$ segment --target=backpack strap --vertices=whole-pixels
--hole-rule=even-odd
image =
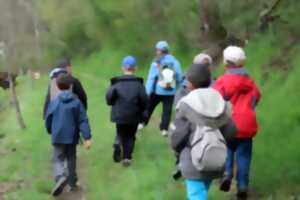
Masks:
[[[197,140],[192,144],[190,144],[191,149],[192,148],[200,142],[203,138],[202,136],[201,138],[200,138]]]

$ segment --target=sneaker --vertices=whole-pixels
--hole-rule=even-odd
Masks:
[[[145,125],[142,123],[141,122],[138,126],[138,130],[140,130],[144,129]]]
[[[61,177],[56,183],[56,184],[53,189],[51,193],[52,196],[58,196],[63,192],[64,188],[67,184],[67,178],[65,177]]]
[[[237,200],[247,200],[248,198],[248,192],[246,191],[238,191],[237,196]]]
[[[113,158],[114,162],[118,163],[121,162],[121,158],[122,160],[121,155],[121,147],[118,145],[114,145]]]
[[[79,186],[70,186],[67,190],[67,192],[71,193],[69,192],[73,193],[76,193],[80,191],[81,191],[81,187]]]
[[[180,170],[178,168],[177,170],[173,172],[172,176],[175,181],[179,180],[182,176],[182,174]]]
[[[167,137],[168,135],[168,131],[166,130],[162,130],[161,133],[162,136]]]
[[[231,187],[231,181],[232,180],[228,179],[225,178],[221,180],[219,189],[224,192],[229,192]]]
[[[81,186],[78,180],[75,184],[69,184],[69,186],[67,190],[67,192],[76,192],[80,190],[81,188]]]
[[[125,167],[129,167],[130,166],[132,161],[129,159],[124,159],[122,162],[123,166]]]

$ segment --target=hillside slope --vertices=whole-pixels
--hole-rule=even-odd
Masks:
[[[94,137],[91,152],[79,147],[80,181],[84,189],[83,193],[84,199],[91,200],[107,199],[112,200],[133,200],[137,199],[150,200],[182,200],[185,196],[184,186],[182,182],[174,182],[170,175],[174,167],[174,157],[166,139],[161,137],[157,128],[159,120],[157,112],[148,128],[142,131],[138,137],[134,165],[127,170],[112,162],[112,142],[114,135],[114,125],[109,122],[109,107],[105,106],[104,96],[110,77],[119,73],[119,62],[124,54],[123,52],[105,50],[100,53],[96,53],[88,58],[80,58],[75,61],[74,74],[81,79],[89,97],[89,115]],[[247,48],[248,58],[247,67],[262,89],[263,97],[262,102],[257,111],[260,123],[260,132],[255,141],[251,183],[255,194],[255,199],[276,200],[287,200],[300,194],[300,151],[298,147],[300,143],[300,109],[298,105],[300,94],[298,89],[300,72],[300,61],[299,57],[300,49],[295,46],[284,55],[274,38],[256,38],[251,40]],[[51,199],[49,192],[52,186],[51,169],[51,150],[50,139],[44,129],[42,117],[42,108],[47,82],[47,75],[40,80],[31,83],[27,77],[21,77],[18,88],[23,113],[28,127],[26,131],[20,131],[16,125],[15,116],[11,109],[6,109],[5,113],[1,113],[0,142],[0,199],[33,200],[44,200]],[[279,70],[275,70],[269,67],[275,59],[282,56],[288,56],[288,63],[283,64],[290,70],[284,73]],[[225,195],[217,191],[215,185],[210,192],[210,200],[230,199],[232,195]],[[183,57],[178,57],[184,61],[184,66],[188,65],[190,58]],[[143,66],[139,74],[145,77],[147,69]],[[1,99],[6,97],[1,94]]]

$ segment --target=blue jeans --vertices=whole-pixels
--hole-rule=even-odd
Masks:
[[[211,182],[212,181],[205,181],[197,180],[187,179],[186,182],[187,194],[188,200],[207,200],[208,198],[208,192]]]
[[[235,159],[236,159],[237,173],[237,178],[236,176],[237,183],[237,187],[239,191],[244,191],[248,189],[249,181],[250,166],[252,157],[252,138],[248,138],[244,139],[235,139],[232,141],[228,143],[228,155],[225,168],[225,176],[226,178],[231,180],[233,177],[234,171],[233,173]]]

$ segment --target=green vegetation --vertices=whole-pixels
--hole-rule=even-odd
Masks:
[[[173,50],[179,51],[182,54],[188,55],[196,49],[203,48],[203,43],[208,38],[202,38],[201,31],[203,27],[201,16],[206,14],[199,8],[202,2],[207,1],[211,7],[217,7],[221,20],[228,33],[242,39],[248,39],[255,35],[258,31],[260,26],[260,15],[264,12],[266,8],[271,8],[276,0],[271,1],[265,0],[243,1],[221,0],[223,1],[209,0],[193,0],[189,1],[173,0],[129,0],[122,2],[107,0],[98,1],[94,0],[78,0],[75,5],[73,1],[63,2],[59,0],[45,0],[42,2],[38,1],[34,1],[39,15],[39,21],[42,40],[47,56],[59,56],[62,54],[72,55],[84,54],[86,55],[97,50],[101,50],[110,46],[111,49],[121,49],[125,52],[129,52],[145,59],[152,54],[153,45],[157,40],[164,39],[169,41],[172,45]],[[297,37],[300,32],[298,25],[299,14],[297,12],[299,9],[300,3],[296,0],[285,1],[281,0],[275,10],[271,12],[271,16],[281,16],[270,23],[270,28],[278,35],[284,35],[284,37]]]
[[[40,43],[31,51],[23,52],[31,47],[31,43],[16,42],[13,49],[18,49],[18,54],[11,55],[16,59],[7,58],[9,63],[22,62],[24,68],[29,68],[27,61],[35,67],[38,62],[33,57],[42,58],[42,63],[62,55],[71,55],[74,59],[74,75],[81,79],[89,98],[89,108],[88,112],[93,133],[93,147],[89,152],[79,146],[79,167],[80,181],[84,189],[84,197],[88,200],[133,200],[137,199],[148,200],[181,200],[185,198],[185,190],[183,182],[174,182],[171,178],[175,160],[167,140],[161,137],[158,131],[159,116],[157,112],[150,124],[138,137],[134,163],[131,168],[125,169],[112,162],[112,143],[115,132],[114,126],[109,120],[110,111],[103,98],[111,77],[121,73],[119,67],[122,57],[128,54],[136,55],[140,64],[139,75],[145,78],[153,53],[153,46],[156,41],[162,39],[168,40],[174,53],[186,68],[191,62],[193,56],[203,48],[200,39],[200,24],[199,1],[165,0],[160,1],[140,0],[113,1],[109,0],[82,0],[74,1],[46,0],[40,1],[34,0],[32,10],[36,11],[27,23],[22,23],[26,29],[32,29],[32,21],[36,20],[41,38],[35,36],[32,40]],[[271,1],[263,0],[248,1],[216,0],[222,22],[228,32],[248,41],[246,48],[248,60],[246,66],[262,90],[263,100],[257,109],[260,125],[260,130],[254,144],[254,156],[252,164],[251,181],[255,200],[287,200],[300,198],[300,151],[298,147],[300,143],[300,120],[299,91],[300,79],[299,14],[300,4],[298,0],[282,1],[272,15],[281,17],[271,22],[268,30],[258,34],[259,16],[265,3],[272,5]],[[46,72],[39,81],[26,76],[18,77],[17,90],[27,129],[23,131],[18,128],[14,110],[9,104],[9,91],[0,90],[0,199],[11,200],[43,200],[52,199],[49,194],[53,185],[52,174],[50,137],[46,134],[42,117],[42,110],[48,77]],[[215,185],[210,192],[210,200],[232,200],[232,194],[222,194]],[[19,34],[19,23],[14,24],[14,29],[10,20],[7,28],[5,23],[1,23],[1,30],[9,30]],[[223,67],[215,67],[215,76],[223,72]],[[19,54],[26,56],[30,54],[25,64],[20,59]],[[42,51],[40,56],[34,55],[40,47]],[[21,41],[28,41],[20,36],[14,35]],[[40,72],[47,71],[46,67],[39,67]],[[8,69],[0,60],[2,69]],[[22,17],[22,5],[18,11]],[[2,7],[11,13],[17,13]],[[8,66],[14,68],[18,66]]]

